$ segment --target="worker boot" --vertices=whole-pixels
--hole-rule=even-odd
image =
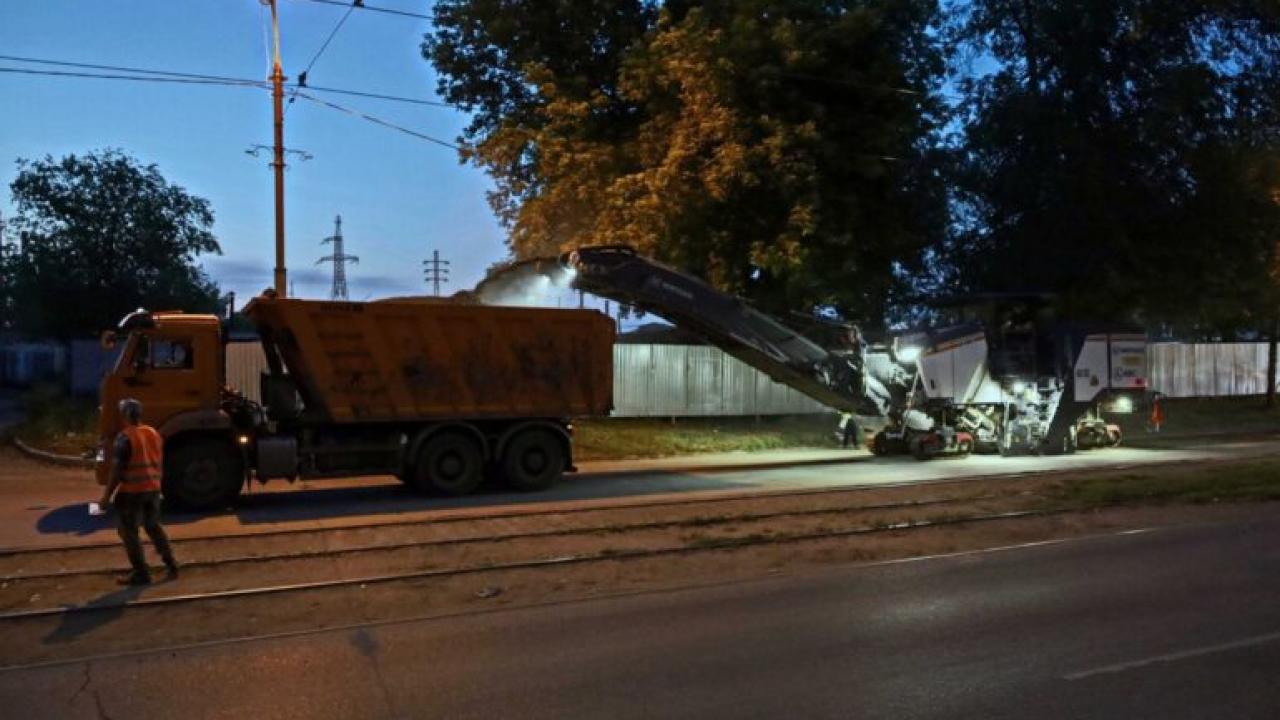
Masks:
[[[176,561],[171,558],[165,561],[166,571],[166,579],[171,580],[176,580],[179,576],[179,566]]]
[[[134,571],[127,575],[118,578],[117,583],[121,585],[130,586],[140,586],[149,585],[152,580],[149,572],[142,572]]]

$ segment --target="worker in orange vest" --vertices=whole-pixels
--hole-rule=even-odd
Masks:
[[[1157,392],[1152,399],[1152,406],[1150,418],[1151,426],[1154,432],[1159,433],[1164,420],[1164,414],[1162,406],[1161,395]]]
[[[115,464],[102,499],[103,506],[110,504],[114,494],[118,523],[118,532],[124,544],[132,569],[130,574],[120,579],[120,585],[146,585],[152,581],[139,537],[139,526],[143,527],[166,565],[169,580],[177,578],[178,568],[169,540],[160,520],[162,471],[163,467],[163,440],[154,428],[141,423],[142,404],[134,399],[128,398],[120,401],[118,409],[125,426],[115,439],[114,450]]]

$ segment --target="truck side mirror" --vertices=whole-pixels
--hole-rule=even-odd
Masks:
[[[149,364],[151,350],[149,341],[147,337],[144,335],[139,337],[134,349],[131,366],[135,375],[140,375],[145,371]]]

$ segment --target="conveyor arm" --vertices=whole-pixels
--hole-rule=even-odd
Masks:
[[[640,255],[625,245],[585,247],[562,256],[561,263],[576,272],[571,284],[574,288],[640,308],[698,334],[722,350],[780,382],[824,404],[843,411],[874,415],[883,414],[883,404],[869,396],[861,354],[830,352],[771,317],[752,308],[738,297],[719,291],[700,280]]]

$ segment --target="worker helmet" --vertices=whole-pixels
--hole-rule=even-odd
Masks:
[[[133,398],[126,398],[119,401],[118,406],[118,410],[121,416],[131,423],[138,423],[141,417],[143,409],[141,402]]]

